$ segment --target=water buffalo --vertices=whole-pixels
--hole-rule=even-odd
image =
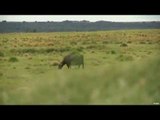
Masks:
[[[68,68],[68,70],[71,66],[72,65],[78,65],[80,69],[81,64],[84,69],[84,59],[83,55],[79,54],[72,53],[68,55],[63,58],[62,62],[60,62],[60,64],[58,66],[59,69],[63,69],[61,68],[66,64]]]

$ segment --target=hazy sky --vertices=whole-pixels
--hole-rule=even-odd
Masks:
[[[118,21],[122,22],[139,21],[160,21],[160,15],[0,15],[0,21],[6,20],[7,21],[29,21],[27,22],[34,21],[59,21],[70,20],[75,21],[73,20],[77,21],[86,20],[93,22],[101,20],[108,21],[116,21],[114,22]]]

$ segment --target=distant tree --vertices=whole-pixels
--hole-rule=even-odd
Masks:
[[[35,29],[33,29],[33,32],[37,32],[37,30]]]
[[[4,22],[8,22],[5,20],[1,21]]]

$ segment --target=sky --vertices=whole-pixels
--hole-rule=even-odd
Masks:
[[[86,20],[91,22],[100,21],[104,21],[121,22],[135,22],[156,21],[160,21],[160,15],[0,15],[0,21],[6,20],[7,21],[21,21],[19,22],[24,21],[31,22],[38,21],[36,22],[49,21],[63,21],[67,20],[74,21],[79,21]]]

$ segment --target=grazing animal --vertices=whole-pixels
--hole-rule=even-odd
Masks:
[[[71,68],[71,65],[78,65],[79,69],[82,64],[83,69],[84,67],[84,59],[83,55],[75,53],[72,53],[68,55],[63,58],[62,62],[60,62],[60,64],[58,66],[59,69],[62,69],[64,65],[67,65],[68,69]]]

